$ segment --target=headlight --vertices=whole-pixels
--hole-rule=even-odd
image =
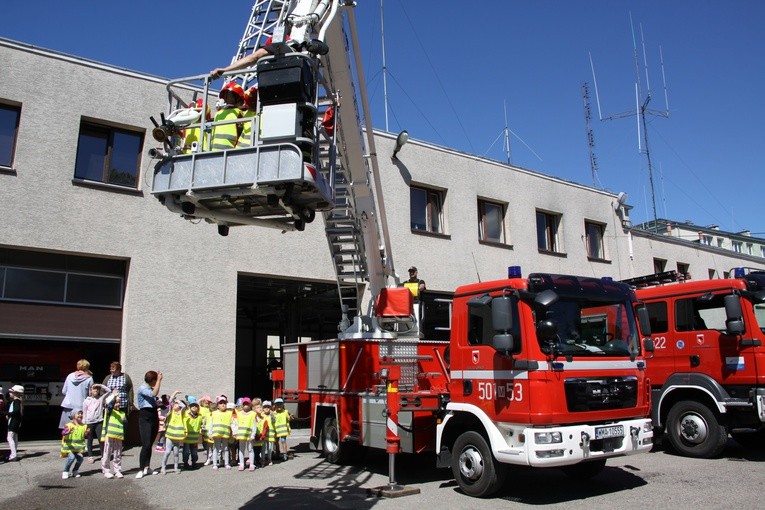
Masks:
[[[534,434],[536,444],[545,444],[562,443],[562,434],[559,432],[538,432]]]
[[[643,432],[651,432],[653,429],[652,422],[650,421],[648,421],[643,424]]]

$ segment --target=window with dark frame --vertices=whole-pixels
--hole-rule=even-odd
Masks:
[[[11,168],[14,160],[16,143],[17,139],[20,116],[21,107],[0,103],[0,167],[4,167]]]
[[[410,187],[410,226],[412,230],[443,234],[443,192],[432,189],[417,187]]]
[[[478,228],[479,240],[483,241],[499,243],[505,243],[505,231],[504,227],[505,207],[501,204],[478,199]]]
[[[560,223],[560,215],[541,211],[536,211],[537,242],[539,251],[556,252],[560,252],[558,240],[558,230]]]
[[[80,128],[75,167],[75,179],[102,183],[132,188],[136,188],[138,183],[140,156],[143,144],[143,134],[83,121]]]
[[[587,248],[587,254],[589,258],[604,260],[605,258],[603,239],[604,233],[604,225],[592,222],[585,221],[585,228]]]

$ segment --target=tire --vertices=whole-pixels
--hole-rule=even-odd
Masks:
[[[727,431],[724,425],[720,423],[716,414],[706,406],[698,402],[692,401],[680,401],[671,408],[667,418],[666,431],[670,443],[677,453],[683,456],[695,458],[711,458],[719,456],[725,448],[728,437]]]
[[[340,440],[340,436],[336,418],[332,417],[325,418],[322,430],[321,442],[322,452],[327,461],[333,464],[339,464],[345,460],[344,452],[345,448]]]
[[[305,225],[306,225],[304,220],[299,219],[294,221],[294,226],[297,231],[304,231],[305,229]]]
[[[315,210],[308,208],[303,208],[300,212],[300,219],[302,219],[305,223],[309,223],[313,222],[316,216],[316,214]]]
[[[468,495],[481,498],[494,494],[504,483],[507,473],[506,466],[495,460],[485,438],[479,433],[472,431],[468,431],[459,436],[453,447],[451,463],[453,474],[460,488]]]
[[[748,448],[760,448],[765,447],[765,428],[754,432],[737,432],[731,433],[732,437],[736,441],[742,446]]]
[[[588,480],[599,474],[606,466],[606,459],[599,459],[597,460],[589,461],[578,463],[577,464],[563,467],[562,470],[566,475],[573,479],[580,480]]]

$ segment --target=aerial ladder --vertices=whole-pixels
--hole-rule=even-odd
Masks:
[[[343,318],[339,325],[339,338],[396,338],[400,336],[420,337],[419,319],[409,291],[402,287],[394,267],[354,15],[354,2],[347,0],[256,0],[232,63],[264,46],[269,52],[252,67],[228,72],[222,76],[226,83],[234,81],[246,89],[257,86],[257,116],[234,121],[238,123],[252,122],[252,138],[245,147],[219,151],[210,150],[209,140],[216,127],[233,121],[217,122],[204,115],[216,98],[209,73],[168,82],[169,114],[154,122],[153,137],[163,145],[149,152],[158,159],[154,172],[152,192],[164,206],[188,220],[203,220],[217,225],[220,235],[227,235],[231,226],[255,225],[287,231],[302,230],[320,212],[324,219],[326,237],[335,272]],[[194,129],[203,135],[190,147],[184,145],[184,134]]]

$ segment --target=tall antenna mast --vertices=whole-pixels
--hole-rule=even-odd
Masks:
[[[665,99],[665,109],[661,111],[648,109],[648,105],[651,99],[651,93],[648,69],[647,55],[644,38],[642,24],[639,25],[641,38],[641,45],[643,53],[643,63],[645,75],[646,91],[644,98],[642,88],[639,58],[632,15],[630,10],[629,16],[633,45],[633,52],[636,74],[635,92],[636,104],[635,111],[628,111],[606,117],[599,120],[612,120],[629,117],[635,114],[637,123],[638,152],[646,155],[651,192],[654,227],[658,224],[652,162],[649,148],[646,115],[652,115],[669,118],[668,97],[664,67],[663,54],[660,46],[660,57]],[[592,59],[590,55],[590,60],[599,111],[600,116],[600,104]]]
[[[389,132],[388,117],[388,105],[387,82],[387,72],[385,48],[384,25],[384,18],[383,1],[385,0],[380,0],[381,20],[382,53],[383,71],[384,102],[385,120],[385,128],[386,132]]]
[[[504,108],[505,125],[504,132],[504,143],[506,152],[507,164],[511,164],[511,156],[510,139],[509,135],[510,131],[508,125],[506,104],[506,100],[503,102]]]
[[[596,186],[597,176],[597,162],[594,150],[595,143],[594,142],[594,135],[591,126],[591,108],[589,90],[589,86],[587,82],[582,83],[582,92],[584,107],[587,140],[592,178],[593,186]]]

